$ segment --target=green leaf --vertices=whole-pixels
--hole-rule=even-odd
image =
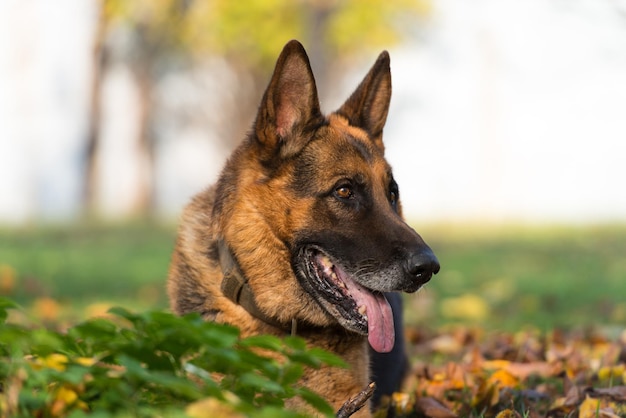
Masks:
[[[251,388],[256,391],[263,392],[268,392],[278,394],[284,393],[285,391],[283,387],[278,383],[263,377],[255,373],[243,373],[239,378],[237,383],[242,386]]]
[[[73,364],[68,366],[66,370],[62,373],[58,373],[59,376],[59,380],[73,384],[78,385],[84,381],[86,375],[88,375],[90,371],[89,369],[82,366],[74,365]]]
[[[288,347],[294,350],[306,350],[306,344],[305,340],[299,337],[289,336],[288,336],[284,338],[284,344]]]
[[[306,402],[315,408],[322,413],[329,416],[333,416],[335,412],[331,406],[327,403],[325,399],[309,389],[303,387],[298,390],[299,396],[303,398]]]
[[[287,355],[290,360],[294,362],[301,363],[310,367],[318,369],[322,364],[321,360],[307,352],[296,351],[298,352],[288,353]]]
[[[251,351],[238,351],[241,361],[238,365],[239,366],[248,370],[253,369],[261,371],[269,377],[275,379],[279,377],[281,366],[277,360],[263,356]]]
[[[4,323],[6,320],[8,316],[8,310],[11,309],[18,309],[19,307],[16,303],[9,299],[8,298],[0,297],[0,322]]]
[[[284,345],[283,341],[279,338],[275,336],[269,335],[260,335],[248,337],[240,341],[240,345],[246,347],[253,347],[262,348],[278,352],[282,351]]]
[[[37,329],[30,332],[30,336],[31,350],[30,354],[40,355],[44,356],[56,352],[64,352],[64,339],[57,333],[43,329]]]
[[[344,360],[338,356],[325,350],[316,347],[309,350],[308,354],[316,358],[325,364],[335,367],[347,368],[348,364]]]
[[[303,374],[304,370],[303,365],[296,363],[289,362],[283,366],[282,373],[280,377],[281,383],[285,386],[292,385],[296,383],[300,378]]]
[[[122,307],[116,306],[118,307],[113,307],[108,310],[108,313],[112,314],[125,319],[129,321],[136,326],[143,319],[141,315],[135,314],[126,309]]]
[[[198,335],[202,344],[212,347],[219,347],[221,348],[232,347],[239,341],[240,333],[239,329],[229,325],[219,324],[208,322],[204,322],[196,328],[194,328],[194,332],[198,333]]]

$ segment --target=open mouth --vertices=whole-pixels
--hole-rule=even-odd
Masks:
[[[316,248],[308,247],[304,252],[304,261],[307,279],[306,287],[313,291],[322,298],[322,306],[346,328],[352,331],[368,336],[368,340],[373,349],[379,352],[389,352],[393,348],[395,339],[394,324],[391,308],[383,293],[369,289],[358,283],[338,264],[333,262],[329,255]]]

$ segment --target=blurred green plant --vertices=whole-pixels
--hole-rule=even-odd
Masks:
[[[345,366],[341,359],[319,349],[307,349],[303,340],[296,337],[277,338],[272,336],[259,336],[241,339],[236,328],[204,321],[197,315],[181,317],[161,312],[132,313],[122,308],[111,309],[109,318],[92,319],[60,332],[40,328],[32,329],[7,321],[9,310],[19,308],[10,299],[0,298],[0,417],[58,417],[92,415],[102,417],[132,416],[137,417],[163,416],[222,417],[297,417],[297,413],[284,409],[285,400],[298,396],[323,415],[333,415],[333,410],[326,402],[312,391],[296,383],[306,367],[316,368],[323,364]]]

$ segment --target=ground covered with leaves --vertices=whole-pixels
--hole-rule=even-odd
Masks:
[[[618,330],[565,332],[554,330],[546,333],[530,330],[514,333],[488,333],[476,328],[455,327],[447,330],[433,331],[413,328],[409,329],[409,344],[413,357],[413,367],[405,385],[405,391],[386,400],[387,409],[379,413],[377,417],[400,416],[415,416],[435,418],[452,417],[580,417],[626,417],[626,329]]]

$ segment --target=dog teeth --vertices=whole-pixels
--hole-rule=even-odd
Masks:
[[[333,264],[332,263],[329,258],[325,255],[322,255],[320,259],[321,262],[325,267],[330,268],[331,268]]]
[[[358,307],[358,313],[367,318],[367,307],[364,305]]]
[[[338,288],[339,287],[343,289],[347,289],[347,287],[345,283],[341,280],[339,280],[338,281],[337,276],[333,271],[333,275],[331,277],[337,281]]]

